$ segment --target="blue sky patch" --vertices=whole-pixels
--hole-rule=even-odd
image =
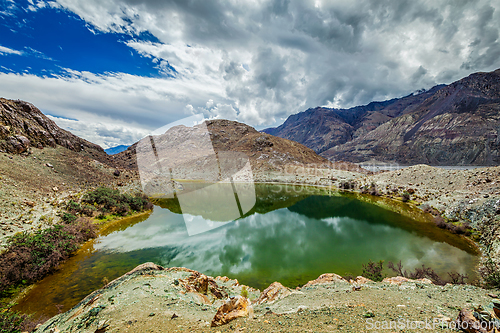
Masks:
[[[164,69],[160,70],[157,64],[150,58],[145,57],[126,45],[127,41],[135,40],[159,42],[156,37],[146,32],[136,36],[114,33],[100,33],[94,29],[90,30],[87,23],[74,14],[65,10],[49,7],[41,8],[34,12],[28,9],[29,1],[16,1],[15,8],[8,0],[0,0],[0,46],[22,52],[21,55],[4,52],[0,54],[0,71],[6,73],[28,73],[40,76],[62,75],[65,68],[80,71],[86,71],[98,74],[121,72],[139,76],[156,77],[175,76],[175,69],[170,66],[165,74]]]

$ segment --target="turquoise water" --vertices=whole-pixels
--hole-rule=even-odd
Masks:
[[[31,313],[35,312],[50,315],[57,313],[57,304],[63,305],[63,310],[68,309],[89,293],[103,285],[103,277],[110,281],[142,263],[151,261],[166,267],[183,266],[214,276],[223,275],[238,279],[242,283],[262,290],[276,280],[290,287],[296,287],[326,272],[359,275],[362,271],[362,265],[370,260],[401,261],[406,269],[410,269],[424,264],[433,267],[440,275],[452,270],[474,277],[477,258],[469,243],[458,237],[447,233],[428,222],[420,222],[362,201],[348,195],[341,196],[290,194],[274,191],[272,186],[259,187],[256,207],[245,217],[204,233],[193,236],[188,235],[184,220],[174,200],[158,202],[151,215],[123,221],[105,230],[100,237],[86,244],[77,255],[61,266],[59,271],[40,282],[18,305],[16,309]]]

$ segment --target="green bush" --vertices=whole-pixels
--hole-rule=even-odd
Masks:
[[[122,194],[117,190],[104,187],[101,187],[93,191],[89,192],[83,197],[82,202],[94,206],[98,206],[100,210],[105,213],[112,212],[122,216],[126,215],[131,211],[141,211],[151,209],[152,205],[148,198],[142,195],[137,195],[133,196],[126,194]]]
[[[243,286],[241,290],[241,296],[247,298],[248,298],[248,291],[246,287],[247,286]]]
[[[0,306],[0,333],[11,333],[30,332],[34,331],[37,325],[45,322],[49,318],[42,315],[36,319],[33,318],[33,315],[25,315],[15,311],[12,311],[10,306]]]
[[[77,218],[76,216],[70,213],[64,212],[63,212],[61,217],[64,222],[66,223],[70,223],[74,222]]]
[[[23,323],[27,319],[27,315],[22,315],[16,312],[10,310],[10,308],[0,308],[0,333],[19,333],[24,331]]]
[[[0,256],[0,292],[4,291],[8,288],[23,281],[30,282],[35,282],[49,273],[70,256],[79,246],[83,242],[91,238],[96,237],[96,226],[91,223],[89,219],[81,218],[71,224],[58,225],[42,230],[38,230],[32,233],[25,232],[16,234],[7,240],[7,249]]]
[[[376,282],[379,282],[383,280],[384,276],[382,275],[383,267],[383,260],[381,260],[375,263],[370,260],[369,261],[365,266],[365,264],[361,265],[363,266],[363,271],[362,276],[363,276]]]
[[[500,269],[498,266],[488,254],[486,259],[484,261],[482,266],[479,271],[485,282],[487,287],[492,288],[500,288]]]

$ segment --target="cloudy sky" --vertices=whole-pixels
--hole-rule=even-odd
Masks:
[[[193,114],[238,120],[259,128],[280,125],[288,115],[321,105],[342,108],[400,96],[441,83],[450,83],[474,72],[500,69],[500,0],[361,0],[343,1],[301,0],[50,0],[0,0],[0,97],[30,101],[64,128],[105,147],[132,143],[156,128]]]

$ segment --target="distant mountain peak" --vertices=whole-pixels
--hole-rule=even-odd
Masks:
[[[345,109],[336,109],[314,108],[289,117],[281,126],[263,131],[271,134],[300,142],[323,156],[333,160],[343,160],[353,162],[361,162],[375,159],[386,162],[394,161],[403,164],[415,164],[419,163],[432,164],[500,164],[500,69],[486,73],[475,73],[448,85],[439,85],[427,90],[419,90],[407,96],[381,102],[373,102],[366,105]]]

